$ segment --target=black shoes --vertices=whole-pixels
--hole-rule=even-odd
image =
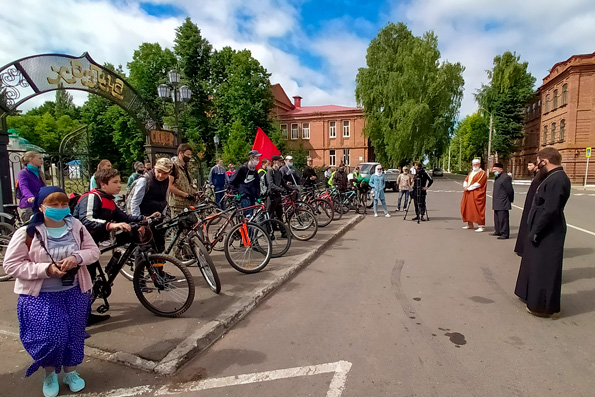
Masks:
[[[507,236],[500,235],[497,239],[501,240],[510,238]]]
[[[417,217],[412,218],[412,221],[418,221],[420,219],[419,216],[415,216]]]
[[[493,236],[501,236],[499,235],[501,234],[497,233],[493,232],[495,233],[491,233],[488,235]]]
[[[100,323],[109,319],[111,315],[99,315],[92,313],[91,313],[88,318],[87,323],[87,327],[90,326]]]

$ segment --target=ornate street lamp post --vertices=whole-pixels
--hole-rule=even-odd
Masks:
[[[178,87],[180,83],[180,75],[177,71],[172,69],[168,74],[169,84],[162,84],[158,86],[158,94],[160,98],[171,98],[174,105],[174,114],[176,126],[175,125],[176,130],[177,144],[181,144],[181,134],[179,124],[179,103],[188,101],[191,99],[192,93],[190,89],[185,85]]]
[[[217,135],[214,136],[214,141],[216,148],[216,160],[217,160],[219,156],[218,155],[218,144],[220,143],[219,139]]]

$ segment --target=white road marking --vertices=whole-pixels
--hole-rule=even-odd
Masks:
[[[177,395],[211,389],[270,381],[298,377],[317,375],[329,373],[334,373],[325,397],[340,397],[345,388],[348,373],[351,369],[352,363],[344,361],[330,363],[301,367],[290,368],[270,371],[218,378],[214,378],[191,382],[184,383],[177,385],[153,386],[142,386],[116,389],[99,393],[73,394],[65,397],[129,397],[152,393],[155,396]]]
[[[567,224],[567,227],[583,232],[590,235],[595,236],[595,232],[576,226],[569,224]],[[512,208],[513,207],[522,211],[525,208],[512,204]],[[463,184],[457,181],[452,181],[460,185],[462,185]],[[493,198],[491,195],[487,194],[486,194],[488,197]],[[573,194],[576,195],[582,195],[580,194]]]

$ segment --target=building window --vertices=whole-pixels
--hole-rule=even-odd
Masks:
[[[550,94],[546,95],[545,108],[545,113],[549,112],[550,108],[550,95],[548,95]]]
[[[558,106],[558,90],[556,89],[554,90],[553,99],[553,109],[556,109]]]
[[[346,120],[344,120],[343,123],[343,137],[350,137],[350,121]]]
[[[548,130],[547,126],[544,126],[543,135],[543,141],[542,145],[545,146],[547,143],[548,134]]]
[[[332,138],[336,138],[336,121],[329,121],[329,137]]]
[[[305,139],[310,139],[310,124],[308,123],[303,123],[302,126],[302,138]]]
[[[343,149],[343,163],[348,166],[350,165],[350,149]]]
[[[294,140],[298,139],[299,137],[299,132],[298,125],[297,123],[295,124],[291,124],[291,139]]]
[[[564,84],[562,87],[562,94],[561,103],[562,105],[566,105],[567,103],[567,84]]]
[[[565,119],[562,119],[560,122],[560,141],[564,141],[565,137]]]
[[[336,166],[336,151],[334,150],[329,150],[329,165],[332,166]]]
[[[287,124],[281,124],[280,126],[282,134],[282,136],[284,139],[288,139],[288,131]]]
[[[556,123],[552,123],[551,126],[551,138],[550,142],[554,143],[556,140]]]

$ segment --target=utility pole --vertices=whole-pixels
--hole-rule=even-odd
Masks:
[[[491,167],[490,168],[492,158],[491,153],[492,140],[493,122],[493,117],[491,113],[490,112],[489,132],[488,151],[487,167],[487,171],[488,175],[489,175]]]
[[[449,144],[448,164],[448,171],[450,174],[451,170],[451,147]]]

